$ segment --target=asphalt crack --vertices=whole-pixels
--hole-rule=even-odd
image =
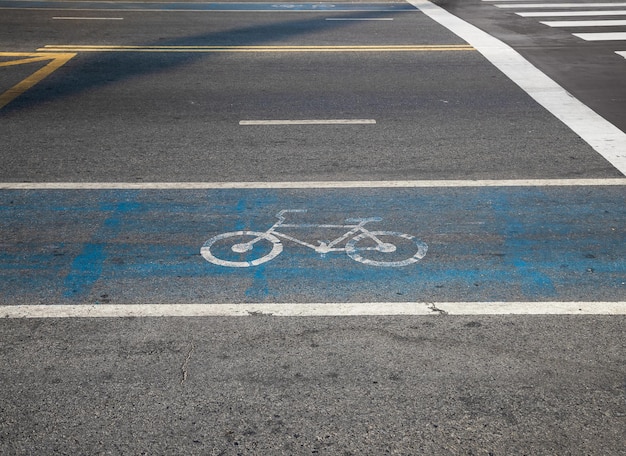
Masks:
[[[181,373],[182,377],[180,383],[182,385],[184,384],[188,377],[188,365],[191,358],[192,353],[195,347],[193,343],[189,343],[189,350],[186,357],[181,366]]]
[[[441,315],[448,315],[448,312],[444,310],[437,307],[435,303],[428,303],[427,306],[430,310]]]

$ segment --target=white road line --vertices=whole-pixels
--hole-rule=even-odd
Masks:
[[[118,17],[54,17],[51,19],[56,20],[104,20],[102,21],[112,20],[116,21],[120,20],[124,20],[124,18]]]
[[[138,304],[116,305],[28,305],[0,306],[0,318],[98,318],[143,317],[253,317],[263,316],[286,317],[360,316],[427,315],[626,315],[626,302],[444,302],[430,303],[426,302],[388,303],[375,302],[373,303],[317,303],[237,304],[233,303],[217,304]]]
[[[626,40],[626,32],[616,32],[612,33],[573,33],[573,35],[578,37],[586,41],[619,41]]]
[[[617,54],[625,58],[626,58],[626,51],[616,51]]]
[[[621,16],[626,15],[626,10],[616,10],[614,11],[563,11],[559,12],[555,11],[545,12],[547,11],[527,12],[517,12],[516,14],[522,17],[582,17],[587,16],[591,17],[598,16]]]
[[[622,26],[626,25],[626,20],[589,20],[587,21],[540,21],[540,23],[552,27],[593,27],[616,26]]]
[[[199,190],[222,189],[330,189],[353,188],[447,188],[480,187],[547,187],[626,186],[626,178],[608,178],[606,179],[530,179],[508,180],[405,180],[383,181],[310,181],[258,182],[76,182],[0,183],[0,190]]]
[[[512,48],[501,41],[426,0],[406,0],[422,12],[463,39],[471,45],[533,98],[584,140],[623,174],[626,175],[626,134],[575,98],[563,88],[530,63]]]
[[[391,18],[327,18],[324,20],[329,21],[392,21],[395,19]]]
[[[516,9],[528,9],[559,8],[594,8],[617,7],[626,7],[625,1],[620,3],[526,3],[504,4],[496,4],[497,8]]]
[[[61,9],[64,11],[107,12],[119,12],[123,13],[128,12],[146,13],[150,12],[161,13],[207,13],[211,14],[228,13],[236,12],[241,13],[313,13],[315,14],[335,12],[348,12],[352,13],[359,12],[363,13],[380,12],[389,12],[389,9],[382,5],[381,9],[339,9],[331,10],[309,9],[253,9],[240,10],[230,9],[167,9],[145,8],[76,8],[70,7]],[[19,10],[48,11],[60,8],[31,7],[13,6],[0,6],[0,10]],[[109,0],[108,3],[114,3],[114,0]],[[410,10],[398,10],[398,11],[405,12]],[[35,2],[36,0],[22,0]],[[68,0],[68,4],[75,0]],[[163,3],[173,3],[171,2],[160,2]],[[159,2],[149,2],[153,4]]]
[[[241,120],[238,124],[247,126],[254,125],[344,125],[367,124],[376,124],[375,119],[303,119],[301,120]]]

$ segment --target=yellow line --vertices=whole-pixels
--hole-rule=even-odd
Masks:
[[[411,52],[456,51],[475,51],[474,47],[467,45],[402,45],[352,46],[348,45],[334,46],[122,46],[108,45],[104,46],[92,45],[48,45],[37,50],[42,51],[103,52],[396,52],[400,51]]]
[[[471,45],[371,45],[353,46],[349,45],[327,46],[170,46],[127,46],[105,45],[47,45],[42,48],[37,49],[38,53],[0,52],[0,57],[22,57],[21,59],[5,61],[0,61],[0,67],[5,67],[50,60],[51,62],[0,95],[0,109],[28,90],[62,66],[79,52],[207,52],[426,52],[449,51],[475,51]]]
[[[0,57],[31,57],[40,55],[44,55],[42,54],[38,54],[31,52],[0,52]]]
[[[226,48],[350,48],[361,47],[365,48],[388,47],[408,48],[417,47],[424,47],[433,48],[446,47],[473,48],[469,45],[440,44],[436,45],[415,44],[393,45],[215,45],[193,46],[182,45],[176,46],[158,45],[160,46],[142,45],[70,45],[46,45],[41,49],[58,48],[75,48],[114,49],[165,49],[169,48],[174,49],[203,49]]]
[[[0,109],[1,109],[23,93],[28,90],[55,71],[76,55],[75,53],[64,53],[60,54],[52,53],[47,55],[27,54],[22,54],[22,56],[31,56],[34,58],[40,58],[40,60],[46,60],[51,59],[52,61],[48,64],[8,90],[0,95]],[[8,56],[12,53],[0,53],[0,56]],[[28,61],[32,59],[23,59]]]
[[[6,61],[0,62],[0,67],[4,67],[13,66],[43,61],[50,60],[50,57],[43,57],[39,56],[41,57],[34,57],[23,59]]]

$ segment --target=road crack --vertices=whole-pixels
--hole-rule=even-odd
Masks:
[[[186,357],[181,366],[181,373],[182,377],[180,383],[182,385],[184,384],[187,379],[188,375],[188,365],[191,358],[192,353],[195,347],[193,343],[189,343],[189,349]]]
[[[441,315],[448,315],[448,312],[444,310],[437,307],[435,303],[428,303],[427,306],[431,311],[438,313]]]

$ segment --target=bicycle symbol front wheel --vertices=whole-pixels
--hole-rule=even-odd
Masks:
[[[402,233],[386,231],[370,231],[359,234],[346,243],[346,254],[354,260],[369,265],[383,267],[400,267],[415,263],[422,259],[426,254],[428,247],[424,242],[411,235]]]
[[[247,231],[238,231],[220,234],[206,241],[201,250],[201,255],[208,261],[217,265],[232,267],[247,267],[256,266],[271,260],[281,253],[283,249],[281,241],[275,236],[271,234],[263,232]]]

